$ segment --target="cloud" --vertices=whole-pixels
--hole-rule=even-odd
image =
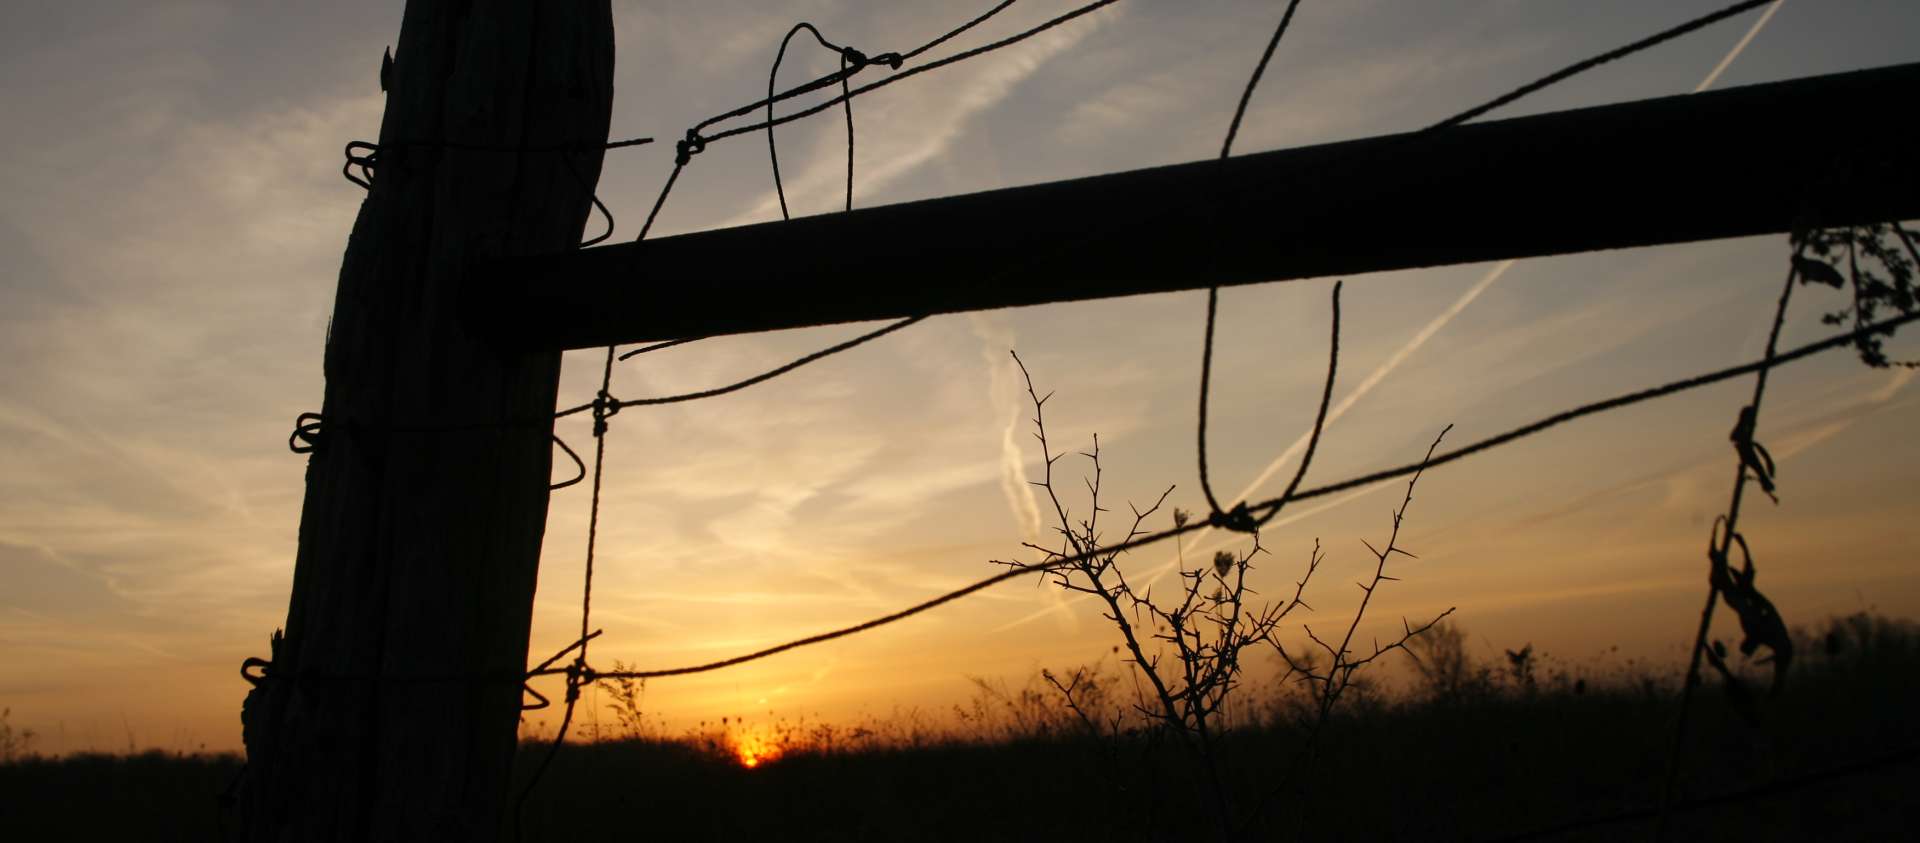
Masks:
[[[1366,396],[1519,262],[1510,258],[1495,265],[1483,277],[1434,318],[1329,409],[1322,434]],[[1287,464],[1303,453],[1313,434],[1310,428],[1276,456],[1232,502],[1248,501]],[[1694,88],[1695,93],[1710,87],[1769,21],[1784,0],[1779,0],[1759,19],[1711,72]],[[1392,484],[1385,482],[1374,484],[1302,512],[1295,512],[1275,527],[1338,507]],[[1819,429],[1790,451],[1789,455],[1842,431],[1853,421],[1848,419]],[[996,631],[1009,629],[1053,613],[1066,613],[1069,607],[1065,601],[1057,601],[1049,607],[999,627]],[[1147,588],[1179,566],[1178,555],[1147,572],[1140,580]],[[1200,556],[1232,540],[1202,544],[1194,551]],[[1898,379],[1883,390],[1889,397],[1906,383],[1906,379]],[[1197,544],[1215,530],[1205,527],[1191,535]],[[1394,73],[1404,73],[1409,66],[1404,62],[1395,66]],[[1120,91],[1115,96],[1130,97],[1135,92]],[[1910,378],[1914,372],[1908,370],[1901,373]]]
[[[1019,374],[1018,366],[1009,353],[1016,343],[1013,330],[990,313],[971,313],[968,319],[974,333],[982,341],[982,357],[990,373],[989,398],[996,416],[1006,420],[1001,435],[1000,486],[1023,540],[1036,543],[1040,538],[1041,516],[1036,496],[1025,469],[1026,459],[1021,446],[1025,438],[1018,434],[1023,425],[1025,408],[1024,383]]]
[[[930,72],[944,78],[912,80],[905,85],[940,86],[940,96],[868,95],[854,101],[855,126],[887,127],[887,131],[856,133],[855,205],[861,204],[860,197],[880,193],[896,181],[941,158],[976,119],[1002,103],[1048,62],[1072,50],[1090,35],[1120,19],[1120,7],[1107,7],[994,54],[993,61],[965,62]],[[844,154],[816,156],[784,181],[790,209],[797,211],[795,198],[841,194],[846,176]],[[770,194],[724,225],[732,226],[765,221],[779,215],[778,196]]]

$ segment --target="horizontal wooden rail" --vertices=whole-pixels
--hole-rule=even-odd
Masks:
[[[467,287],[474,326],[502,346],[520,349],[575,348],[1378,271],[1785,232],[1808,221],[1831,225],[1920,217],[1920,117],[1920,63],[1176,165],[675,236],[491,264]]]

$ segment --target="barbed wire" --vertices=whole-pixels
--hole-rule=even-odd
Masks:
[[[1748,449],[1759,447],[1752,438],[1768,382],[1770,370],[1763,368],[1757,372],[1750,402],[1741,411],[1733,435],[1735,445],[1740,454],[1730,501],[1726,513],[1715,521],[1715,536],[1709,543],[1710,572],[1708,593],[1690,653],[1688,669],[1684,677],[1662,794],[1659,831],[1655,837],[1662,839],[1669,816],[1668,803],[1678,782],[1681,754],[1688,731],[1692,700],[1700,680],[1700,667],[1726,572],[1727,557],[1736,540],[1745,548],[1746,542],[1737,531],[1749,470]],[[1771,358],[1775,354],[1785,322],[1807,241],[1796,236],[1796,244],[1776,307],[1765,348],[1765,358]],[[1775,651],[1773,657],[1783,668],[1786,655]],[[1761,481],[1771,487],[1771,481],[1766,473],[1760,473]],[[1725,522],[1724,539],[1719,538],[1721,521]]]
[[[1625,57],[1765,4],[1768,0],[1746,0],[1690,20],[1624,46],[1571,65],[1426,128],[1425,133],[1457,125],[1605,63]],[[909,76],[1006,47],[1117,1],[1101,0],[1081,6],[1002,40],[896,74],[805,110],[743,127],[747,131],[768,129],[824,110],[833,105]],[[726,386],[676,395],[619,402],[621,407],[669,404],[715,397],[744,389],[923,320],[924,316],[910,317],[851,340],[808,355],[777,368]],[[1212,507],[1212,521],[1246,525],[1232,514],[1240,508],[1225,512],[1213,495],[1206,475],[1205,416],[1210,380],[1213,329],[1217,307],[1217,288],[1209,288],[1207,340],[1204,344],[1198,431],[1202,485]],[[1246,86],[1223,146],[1223,157],[1230,155],[1244,112],[1274,52],[1289,27],[1298,2],[1291,2]],[[705,120],[689,131],[689,137],[699,137],[698,129],[834,83],[854,71],[844,69]],[[686,162],[678,159],[639,236],[645,238]],[[980,23],[1012,4],[1006,1],[982,15],[905,55],[915,55]],[[555,419],[591,410],[596,402],[588,402],[556,412]],[[738,129],[700,139],[699,146],[741,133]],[[1326,399],[1315,425],[1314,445],[1323,426]],[[1269,519],[1279,512],[1277,507],[1266,514]],[[671,344],[655,344],[644,351]]]
[[[1847,345],[1866,333],[1920,321],[1920,311],[1870,324],[1765,358],[1581,405],[1418,462],[1362,475],[1247,505],[1256,518],[1293,503],[1407,476],[1470,457],[1517,441],[1580,418],[1695,389],[1765,369],[1775,368]],[[745,663],[813,644],[821,643],[887,625],[1025,574],[1041,573],[1091,558],[1082,554],[992,575],[907,608],[865,622],[716,661],[685,667],[638,671],[593,672],[592,677],[645,679],[705,672]],[[1125,552],[1209,527],[1203,520],[1148,534],[1098,550],[1101,555]],[[550,668],[528,676],[559,675],[567,670]]]
[[[909,55],[916,56],[978,25],[1013,4],[1005,2],[907,53],[882,53],[872,57],[849,55],[850,60],[840,71],[822,76],[785,91],[706,119],[688,129],[683,139],[677,142],[674,165],[642,228],[639,240],[649,233],[685,165],[712,143],[749,133],[768,129],[814,115],[834,106],[922,73],[971,59],[1020,42],[1105,6],[1113,4],[1119,0],[1096,0],[1009,37],[916,67],[900,70]],[[764,107],[842,82],[875,63],[886,64],[897,72],[881,80],[848,90],[841,95],[795,112],[706,135],[701,132],[712,125],[752,114]]]
[[[1775,0],[1743,0],[1631,43],[1570,65],[1482,104],[1427,127],[1429,132],[1462,124],[1568,78],[1612,61],[1632,55],[1724,20],[1769,4]]]
[[[903,54],[884,53],[869,59],[825,39],[811,24],[799,24],[789,34],[806,27],[826,47],[842,51],[846,61],[840,70],[703,121],[687,132],[690,139],[698,138],[698,129],[828,86],[875,62],[897,67],[899,62],[923,54],[1000,13],[1017,0],[1004,0],[987,11]],[[745,389],[923,321],[925,315],[901,319],[857,337],[808,354],[773,369],[721,387],[674,395],[619,401],[607,395],[553,412],[552,421],[603,407],[614,413],[623,407],[663,405],[716,397]],[[436,433],[535,426],[549,422],[549,418],[494,422],[381,424],[332,422],[333,427],[350,427],[387,432]],[[1028,38],[1114,0],[1105,0],[1055,18],[1012,37],[925,66],[922,70],[981,55]],[[319,413],[301,413],[288,443],[293,453],[313,453],[323,441],[325,418]],[[705,141],[680,142],[675,166],[636,239],[643,240],[649,233],[689,156],[704,148]],[[363,183],[347,172],[348,177],[369,188],[379,146],[358,141],[347,144],[348,170],[359,164],[369,181]],[[449,148],[501,151],[549,151],[591,148],[591,144],[557,144],[541,146],[500,146],[436,142],[429,144]],[[638,355],[703,340],[708,337],[687,337],[653,344],[618,355],[622,361]],[[614,216],[588,186],[593,204],[607,219],[607,231],[581,244],[588,246],[607,240],[615,228]],[[605,143],[606,150],[651,143],[653,138],[636,138]],[[848,209],[851,205],[853,134],[849,109]],[[555,441],[578,466],[583,476],[585,469],[577,454],[556,436]],[[775,179],[785,217],[784,189],[780,186],[776,158]],[[579,483],[580,477],[550,487],[555,490]],[[766,121],[766,129],[790,120]],[[366,155],[356,156],[355,149],[368,150]],[[848,100],[862,92],[846,94]]]
[[[828,41],[813,24],[803,21],[793,26],[782,40],[768,76],[766,107],[767,119],[772,120],[778,71],[792,38],[803,31],[809,32],[821,46],[839,55],[842,92],[846,94],[850,76],[847,72],[850,60],[847,48]],[[843,98],[847,131],[846,211],[852,209],[854,157],[854,129],[851,98]],[[780,168],[773,127],[767,127],[767,141],[773,178],[781,214],[783,220],[790,219]]]
[[[1209,523],[1241,532],[1252,532],[1260,523],[1248,516],[1244,506],[1237,506],[1230,512],[1223,510],[1211,486],[1207,442],[1209,399],[1219,286],[1208,286],[1202,362],[1199,381],[1198,417],[1196,426],[1198,474],[1200,488],[1209,507]],[[1242,91],[1228,128],[1218,157],[1221,161],[1229,158],[1250,101],[1279,44],[1288,30],[1300,0],[1291,0]],[[1337,368],[1339,324],[1339,301],[1340,283],[1336,282],[1333,298],[1334,326],[1326,393],[1321,403],[1311,443],[1293,482],[1295,486],[1306,471],[1321,432]]]
[[[612,400],[609,405],[618,408],[641,406],[654,406],[700,400],[733,393],[772,379],[817,361],[854,348],[924,320],[928,316],[915,316],[899,320],[829,347],[815,351],[775,368],[727,385],[693,392],[646,398]],[[597,400],[574,406],[555,412],[556,419],[591,410],[602,402]]]
[[[1383,471],[1303,491],[1296,490],[1305,473],[1306,459],[1283,495],[1256,504],[1240,503],[1230,512],[1222,513],[1216,502],[1212,519],[1133,539],[1105,551],[1118,552],[1223,523],[1265,523],[1289,503],[1391,479],[1481,453],[1578,418],[1697,387],[1800,358],[1853,339],[1854,331],[1776,358],[1711,373],[1579,407],[1413,465]],[[708,136],[700,135],[698,129],[840,81],[861,69],[855,65],[699,123],[680,144],[674,168],[639,236],[644,238],[687,160],[711,142],[800,119],[907,77],[1008,46],[1115,2],[1100,0],[1079,7],[1015,35],[857,88],[804,110]],[[1005,572],[881,618],[731,658],[694,666],[653,671],[595,672],[583,666],[572,668],[568,682],[576,681],[583,670],[602,678],[651,678],[716,670],[876,628],[955,600],[1022,573],[1049,569],[1042,567]],[[1746,0],[1570,66],[1434,125],[1424,131],[1436,131],[1459,124],[1604,63],[1644,50],[1762,4],[1768,0]],[[555,413],[557,418],[580,412],[698,400],[737,391],[925,319],[916,315],[770,371],[724,387],[650,399],[616,400],[604,390],[597,400]],[[1242,112],[1292,18],[1298,0],[1288,7],[1240,100]],[[1313,441],[1317,445],[1337,368],[1338,325],[1336,288],[1333,350]],[[1222,150],[1228,155],[1243,114],[1237,112]],[[1008,5],[1004,3],[954,32],[963,31]],[[1210,360],[1213,308],[1210,300],[1207,360]],[[1877,328],[1905,323],[1911,316],[1878,323]],[[549,667],[543,675],[568,672]]]
[[[1772,2],[1774,0],[1745,0],[1669,28],[1642,39],[1573,64],[1432,125],[1407,137],[1419,137],[1456,126],[1593,68],[1656,46],[1730,17]],[[1223,509],[1211,486],[1207,445],[1208,414],[1219,291],[1217,285],[1208,287],[1196,427],[1197,457],[1201,490],[1210,510],[1208,524],[1244,532],[1277,516],[1286,499],[1259,518],[1252,517],[1245,502],[1236,503],[1231,510]],[[1229,158],[1251,97],[1277,47],[1287,31],[1298,3],[1291,1],[1243,91],[1221,149],[1220,159]],[[1307,450],[1290,486],[1290,492],[1302,478],[1322,434],[1333,381],[1333,364],[1331,360],[1327,386]],[[1336,335],[1334,357],[1338,358]]]
[[[565,709],[551,745],[521,791],[515,806],[515,839],[522,837],[524,806],[564,742],[574,714],[581,687],[594,681],[594,671],[587,664],[587,644],[598,632],[589,634],[593,573],[608,418],[625,407],[656,405],[704,399],[739,391],[922,321],[925,315],[903,319],[857,337],[804,356],[779,367],[726,386],[679,395],[621,401],[611,393],[612,367],[616,359],[616,346],[607,346],[601,387],[592,402],[554,413],[553,420],[584,411],[591,411],[596,448],[583,588],[579,653],[568,667],[559,671],[550,667],[552,660],[529,673],[528,678],[548,671],[566,674]],[[836,75],[843,87],[848,135],[846,209],[852,208],[854,153],[854,127],[846,79],[875,61],[898,69],[904,58],[890,53],[871,59],[851,48],[831,44],[813,25],[803,22],[789,30],[776,55],[769,77],[769,93],[764,103],[768,111],[768,142],[783,219],[788,215],[772,131],[772,103],[830,83]],[[794,33],[809,30],[822,45],[841,52],[841,70],[780,95],[773,93],[779,64]],[[680,174],[693,155],[705,148],[698,131],[718,117],[688,129],[687,138],[677,144],[674,168],[636,240],[645,240]],[[1011,4],[1009,0],[916,50],[917,54],[978,24]],[[700,339],[689,338],[650,345],[619,357],[626,358]],[[585,245],[602,240],[613,232],[613,217],[594,195],[594,203],[608,218],[608,232]],[[554,441],[586,472],[576,453],[555,435]],[[564,488],[580,481],[578,477],[549,488]],[[544,705],[548,700],[534,691]]]
[[[1578,419],[1695,389],[1751,373],[1766,371],[1853,343],[1858,337],[1920,321],[1920,311],[1884,320],[1752,361],[1575,407],[1416,463],[1391,468],[1300,491],[1248,505],[1249,512],[1266,518],[1287,504],[1403,477],[1482,453]],[[1025,574],[1042,572],[1083,561],[1085,557],[1067,556],[1055,561],[1002,572],[890,614],[850,626],[788,642],[730,658],[685,667],[640,671],[595,671],[581,663],[561,669],[550,666],[558,657],[525,673],[521,679],[552,675],[575,675],[586,681],[599,678],[654,678],[708,672],[874,629],[912,616]],[[1100,550],[1102,554],[1128,551],[1208,527],[1204,521],[1152,533]],[[458,675],[353,677],[327,677],[315,675],[299,679],[367,681],[463,681]],[[506,681],[510,677],[479,676],[463,678],[475,681]],[[600,633],[583,631],[583,641]],[[255,658],[248,663],[255,666],[265,663]]]
[[[683,394],[623,400],[612,395],[613,362],[703,339],[694,336],[657,343],[617,355],[615,346],[607,346],[601,386],[594,400],[536,419],[449,425],[343,425],[395,432],[438,432],[544,424],[580,413],[592,413],[595,448],[579,638],[548,660],[518,675],[325,677],[319,674],[277,676],[265,660],[249,659],[241,669],[249,681],[519,681],[545,707],[550,701],[525,683],[538,676],[566,676],[565,710],[553,740],[515,803],[515,833],[518,838],[525,802],[565,740],[582,687],[601,679],[647,679],[714,671],[886,626],[1026,574],[1040,573],[1084,561],[1084,556],[1068,556],[1046,563],[1012,568],[884,616],[717,661],[669,669],[598,671],[589,665],[588,644],[602,632],[589,629],[608,419],[626,407],[663,405],[716,397],[742,390],[918,323],[927,317],[913,315],[732,384]],[[696,123],[676,145],[674,164],[636,239],[643,240],[653,228],[682,171],[708,144],[764,129],[782,218],[789,216],[773,129],[841,105],[846,116],[848,144],[845,208],[852,208],[854,147],[851,100],[912,77],[1005,48],[1118,2],[1102,0],[1085,4],[1010,36],[904,71],[901,66],[991,18],[1016,2],[1005,0],[965,23],[905,53],[866,54],[828,41],[812,23],[795,24],[782,41],[769,76],[767,97]],[[1307,489],[1300,488],[1322,434],[1338,369],[1341,283],[1335,282],[1328,371],[1313,432],[1300,465],[1281,496],[1222,510],[1208,479],[1205,429],[1219,288],[1209,287],[1197,438],[1201,485],[1213,513],[1209,519],[1135,537],[1097,552],[1112,555],[1217,525],[1254,532],[1290,503],[1394,479],[1483,453],[1588,415],[1602,413],[1756,372],[1755,408],[1770,370],[1920,319],[1920,312],[1898,316],[1776,354],[1786,296],[1763,359],[1585,404],[1415,463]],[[1458,126],[1585,71],[1650,48],[1773,1],[1744,0],[1640,40],[1571,65],[1425,128],[1416,135]],[[803,30],[841,57],[839,70],[776,92],[778,69],[790,40]],[[1253,95],[1294,16],[1300,0],[1291,0],[1241,95],[1221,148],[1221,158],[1229,157]],[[357,141],[347,144],[343,176],[371,191],[382,148]],[[510,152],[581,151],[593,145],[501,146],[447,142],[401,141],[387,146]],[[299,454],[316,451],[324,441],[321,414],[307,413],[299,418],[288,446]],[[580,244],[586,246],[605,241],[616,229],[614,217],[566,154],[562,161],[606,220],[606,231]],[[838,84],[840,94],[785,115],[774,115],[774,105]],[[552,438],[577,466],[579,476],[550,486],[556,490],[583,482],[588,471],[579,455],[555,434]],[[883,79],[853,88],[851,78],[876,63],[896,71]],[[764,109],[764,119],[706,135],[705,129]],[[601,144],[604,151],[646,144],[653,138],[634,138]],[[1741,483],[1736,486],[1732,512],[1737,516]],[[570,654],[573,658],[562,668],[553,665]]]
[[[601,387],[593,409],[593,434],[595,441],[595,454],[584,567],[579,638],[553,658],[528,673],[529,679],[543,670],[550,670],[552,663],[577,648],[578,652],[565,671],[567,677],[562,718],[552,741],[520,793],[515,805],[515,839],[522,837],[524,807],[564,742],[583,686],[591,682],[584,676],[589,672],[588,651],[590,642],[599,635],[598,631],[589,632],[594,568],[606,448],[607,418],[620,409],[616,403],[608,407],[616,347],[611,345],[606,348]]]

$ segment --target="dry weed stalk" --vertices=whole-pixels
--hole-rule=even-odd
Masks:
[[[1288,679],[1296,675],[1311,689],[1317,714],[1312,733],[1317,736],[1340,698],[1353,686],[1355,673],[1389,653],[1398,650],[1411,653],[1406,646],[1409,641],[1431,629],[1455,610],[1451,607],[1417,628],[1402,619],[1403,635],[1383,646],[1377,639],[1373,641],[1372,653],[1358,658],[1352,648],[1354,637],[1376,591],[1384,583],[1399,579],[1385,573],[1386,563],[1396,553],[1415,560],[1416,555],[1398,546],[1401,528],[1426,462],[1451,428],[1449,424],[1430,445],[1421,467],[1408,482],[1402,503],[1392,513],[1392,526],[1383,550],[1362,539],[1375,558],[1375,568],[1371,582],[1355,584],[1364,592],[1338,648],[1328,644],[1303,623],[1302,628],[1309,639],[1323,650],[1329,662],[1323,670],[1316,666],[1317,658],[1291,653],[1278,639],[1268,639],[1288,667]]]
[[[9,722],[11,709],[0,709],[0,764],[12,763],[29,760],[38,757],[31,746],[38,735],[31,729],[17,729]]]
[[[598,679],[597,685],[614,698],[606,707],[615,713],[622,738],[636,740],[651,737],[656,731],[648,721],[642,706],[646,685],[645,680],[622,676]],[[616,672],[624,672],[632,668],[616,659],[614,666]]]

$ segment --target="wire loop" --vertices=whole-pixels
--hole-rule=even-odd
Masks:
[[[371,190],[374,171],[378,164],[379,145],[362,141],[349,141],[344,148],[345,161],[341,172],[345,178],[367,190]],[[360,168],[361,176],[355,176],[353,170],[356,166]],[[363,150],[366,154],[356,154],[356,150]]]
[[[562,439],[555,433],[552,437],[553,443],[559,446],[576,465],[577,473],[575,477],[559,483],[550,484],[549,491],[555,491],[575,485],[583,481],[586,475],[586,469],[584,463],[578,454]]]
[[[323,417],[320,413],[304,412],[297,416],[295,428],[289,438],[288,443],[290,451],[296,454],[315,453],[324,443]]]

